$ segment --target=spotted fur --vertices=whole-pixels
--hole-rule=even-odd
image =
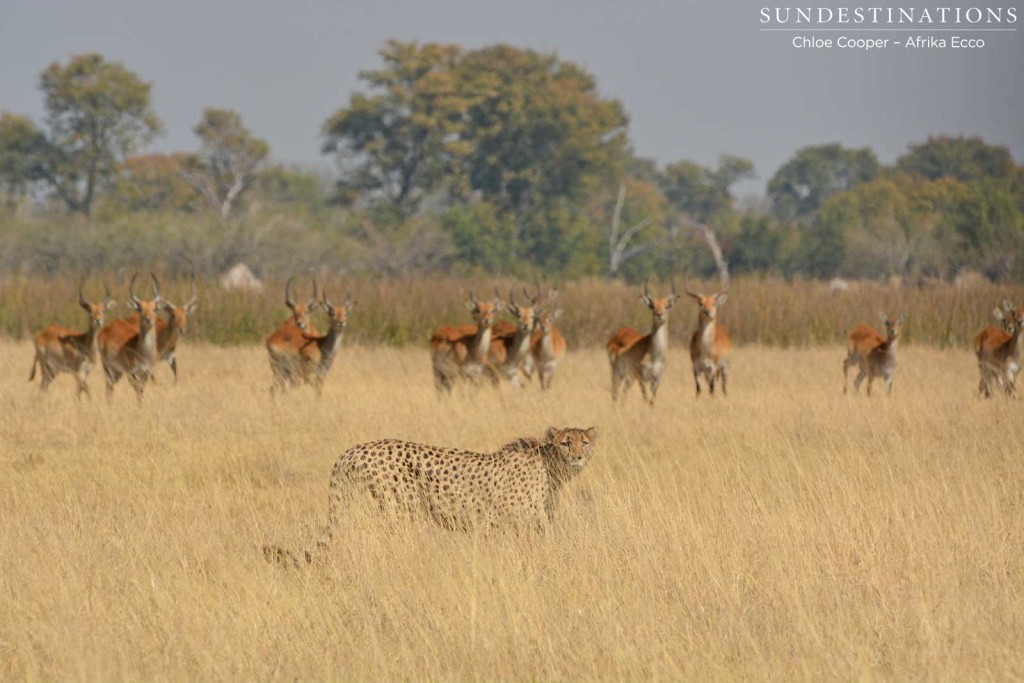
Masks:
[[[552,520],[558,493],[564,484],[583,469],[592,456],[596,429],[558,428],[548,428],[543,438],[523,438],[510,442],[491,454],[387,439],[354,446],[343,453],[334,466],[330,480],[328,517],[325,530],[314,546],[297,555],[276,546],[264,546],[263,551],[266,559],[296,566],[313,561],[317,554],[326,549],[335,534],[346,499],[356,492],[366,493],[384,510],[416,516],[425,516],[448,528],[465,528],[477,525],[542,527]]]

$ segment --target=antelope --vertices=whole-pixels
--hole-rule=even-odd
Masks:
[[[83,291],[84,283],[79,288],[79,304],[90,317],[88,329],[81,333],[53,324],[49,325],[34,337],[35,354],[29,381],[34,381],[37,366],[41,373],[40,389],[45,392],[58,373],[65,372],[75,375],[78,385],[76,396],[78,399],[83,392],[91,399],[91,395],[86,379],[96,361],[98,349],[98,334],[104,323],[105,312],[117,305],[110,295],[109,288],[104,284],[105,295],[102,303],[91,303],[85,299]]]
[[[624,382],[623,396],[635,380],[639,382],[643,398],[653,407],[660,382],[666,366],[668,342],[668,312],[678,298],[673,281],[672,292],[668,297],[656,299],[650,296],[648,286],[645,282],[644,292],[640,299],[652,312],[652,328],[649,334],[643,335],[634,328],[622,326],[609,338],[606,344],[611,370],[613,403],[617,402],[620,384]]]
[[[991,380],[995,379],[1002,387],[1007,396],[1016,396],[1015,379],[1021,368],[1022,336],[1024,332],[1024,308],[1015,310],[1004,301],[1004,307],[1009,313],[1008,327],[1012,327],[1012,333],[995,326],[988,328],[975,338],[975,349],[981,377],[979,391],[986,397],[990,397],[992,393]]]
[[[112,399],[114,387],[122,375],[126,375],[140,402],[143,396],[145,385],[157,360],[156,324],[158,312],[165,304],[160,294],[158,279],[151,273],[154,299],[147,301],[139,300],[134,291],[134,285],[138,274],[134,273],[130,282],[129,293],[129,305],[138,315],[139,327],[133,327],[123,320],[114,320],[99,332],[99,344],[106,382],[106,393],[108,400]]]
[[[532,373],[533,360],[531,351],[532,339],[540,310],[537,305],[540,294],[539,290],[532,297],[524,287],[523,292],[528,305],[519,306],[514,299],[514,291],[510,289],[506,310],[515,318],[515,324],[499,321],[495,322],[492,329],[492,340],[489,352],[489,359],[496,377],[498,372],[502,373],[511,384],[521,387],[520,377],[523,373],[529,378]]]
[[[502,305],[497,292],[494,300],[490,302],[477,301],[472,289],[466,304],[474,319],[475,326],[464,325],[453,327],[443,327],[436,330],[430,340],[432,366],[436,389],[440,392],[444,390],[450,394],[455,381],[460,377],[476,383],[485,369],[491,344],[493,323],[496,313],[501,310]]]
[[[532,372],[532,365],[537,367],[540,384],[543,390],[549,389],[558,363],[566,351],[566,341],[555,323],[562,316],[562,310],[555,308],[551,310],[542,309],[538,315],[537,326],[531,341],[531,352],[532,362],[527,371],[528,377]],[[548,294],[549,304],[554,307],[558,292],[553,288]]]
[[[843,365],[844,379],[844,395],[847,391],[848,369],[856,365],[859,370],[854,382],[855,391],[859,391],[859,387],[864,379],[868,378],[867,395],[870,396],[873,380],[878,376],[885,381],[887,395],[891,394],[893,378],[897,366],[896,355],[900,331],[906,317],[905,312],[895,321],[890,320],[885,313],[879,315],[886,328],[886,337],[882,337],[877,330],[865,324],[858,325],[849,332],[847,345],[848,353]]]
[[[981,349],[990,344],[995,337],[1003,333],[1012,334],[1014,330],[1015,313],[1013,305],[1008,299],[1003,301],[1002,308],[997,307],[993,309],[993,315],[999,323],[998,325],[990,325],[976,335],[974,342],[975,353],[979,360],[979,367],[981,378],[979,385],[979,393],[987,395],[989,377],[984,366],[980,362]],[[999,384],[1003,386],[1002,377],[997,377]],[[998,343],[1002,343],[1003,339]]]
[[[290,292],[294,277],[290,277],[286,284],[285,293],[285,305],[292,311],[292,315],[267,337],[265,342],[273,375],[273,381],[270,391],[272,395],[279,391],[284,391],[288,386],[295,387],[299,378],[301,359],[301,351],[308,342],[308,338],[317,336],[317,332],[310,322],[309,315],[318,307],[316,281],[311,279],[313,290],[311,298],[304,304],[295,303]]]
[[[326,335],[305,335],[306,341],[300,351],[300,361],[298,366],[298,373],[307,384],[311,384],[320,396],[324,380],[333,363],[339,349],[347,324],[347,315],[355,303],[347,289],[344,303],[338,307],[329,301],[327,290],[325,286],[321,304],[328,315],[330,322],[330,327]]]
[[[168,315],[167,321],[159,318],[156,322],[156,335],[158,360],[165,360],[169,365],[172,371],[175,385],[177,383],[178,373],[175,353],[177,344],[181,335],[185,331],[188,320],[194,312],[197,305],[197,295],[194,271],[191,280],[191,298],[182,306],[177,306],[167,299],[163,300],[163,309]],[[139,329],[139,314],[134,313],[123,320],[135,329]]]
[[[725,326],[718,322],[718,309],[728,298],[728,291],[718,292],[707,296],[686,290],[686,294],[695,300],[698,306],[698,316],[697,327],[691,338],[690,345],[690,354],[697,398],[701,393],[700,377],[703,373],[710,395],[714,395],[716,381],[720,378],[722,394],[727,396],[728,364],[727,356],[732,347],[730,336]]]

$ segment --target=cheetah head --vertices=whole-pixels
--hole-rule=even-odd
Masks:
[[[565,465],[575,470],[582,469],[593,455],[593,444],[597,435],[597,429],[593,427],[587,429],[575,428],[560,428],[551,427],[546,431],[545,438],[546,442],[556,447],[558,455],[562,458]]]

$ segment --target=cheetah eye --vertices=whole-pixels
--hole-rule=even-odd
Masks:
[[[560,445],[564,447],[568,447],[570,446],[570,442],[567,440],[565,441],[560,442]]]

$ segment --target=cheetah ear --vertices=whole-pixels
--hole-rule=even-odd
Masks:
[[[586,434],[592,441],[596,439],[597,435],[597,428],[592,426],[586,430]]]
[[[554,427],[549,427],[545,434],[545,440],[548,442],[553,442],[556,438],[560,430]]]

